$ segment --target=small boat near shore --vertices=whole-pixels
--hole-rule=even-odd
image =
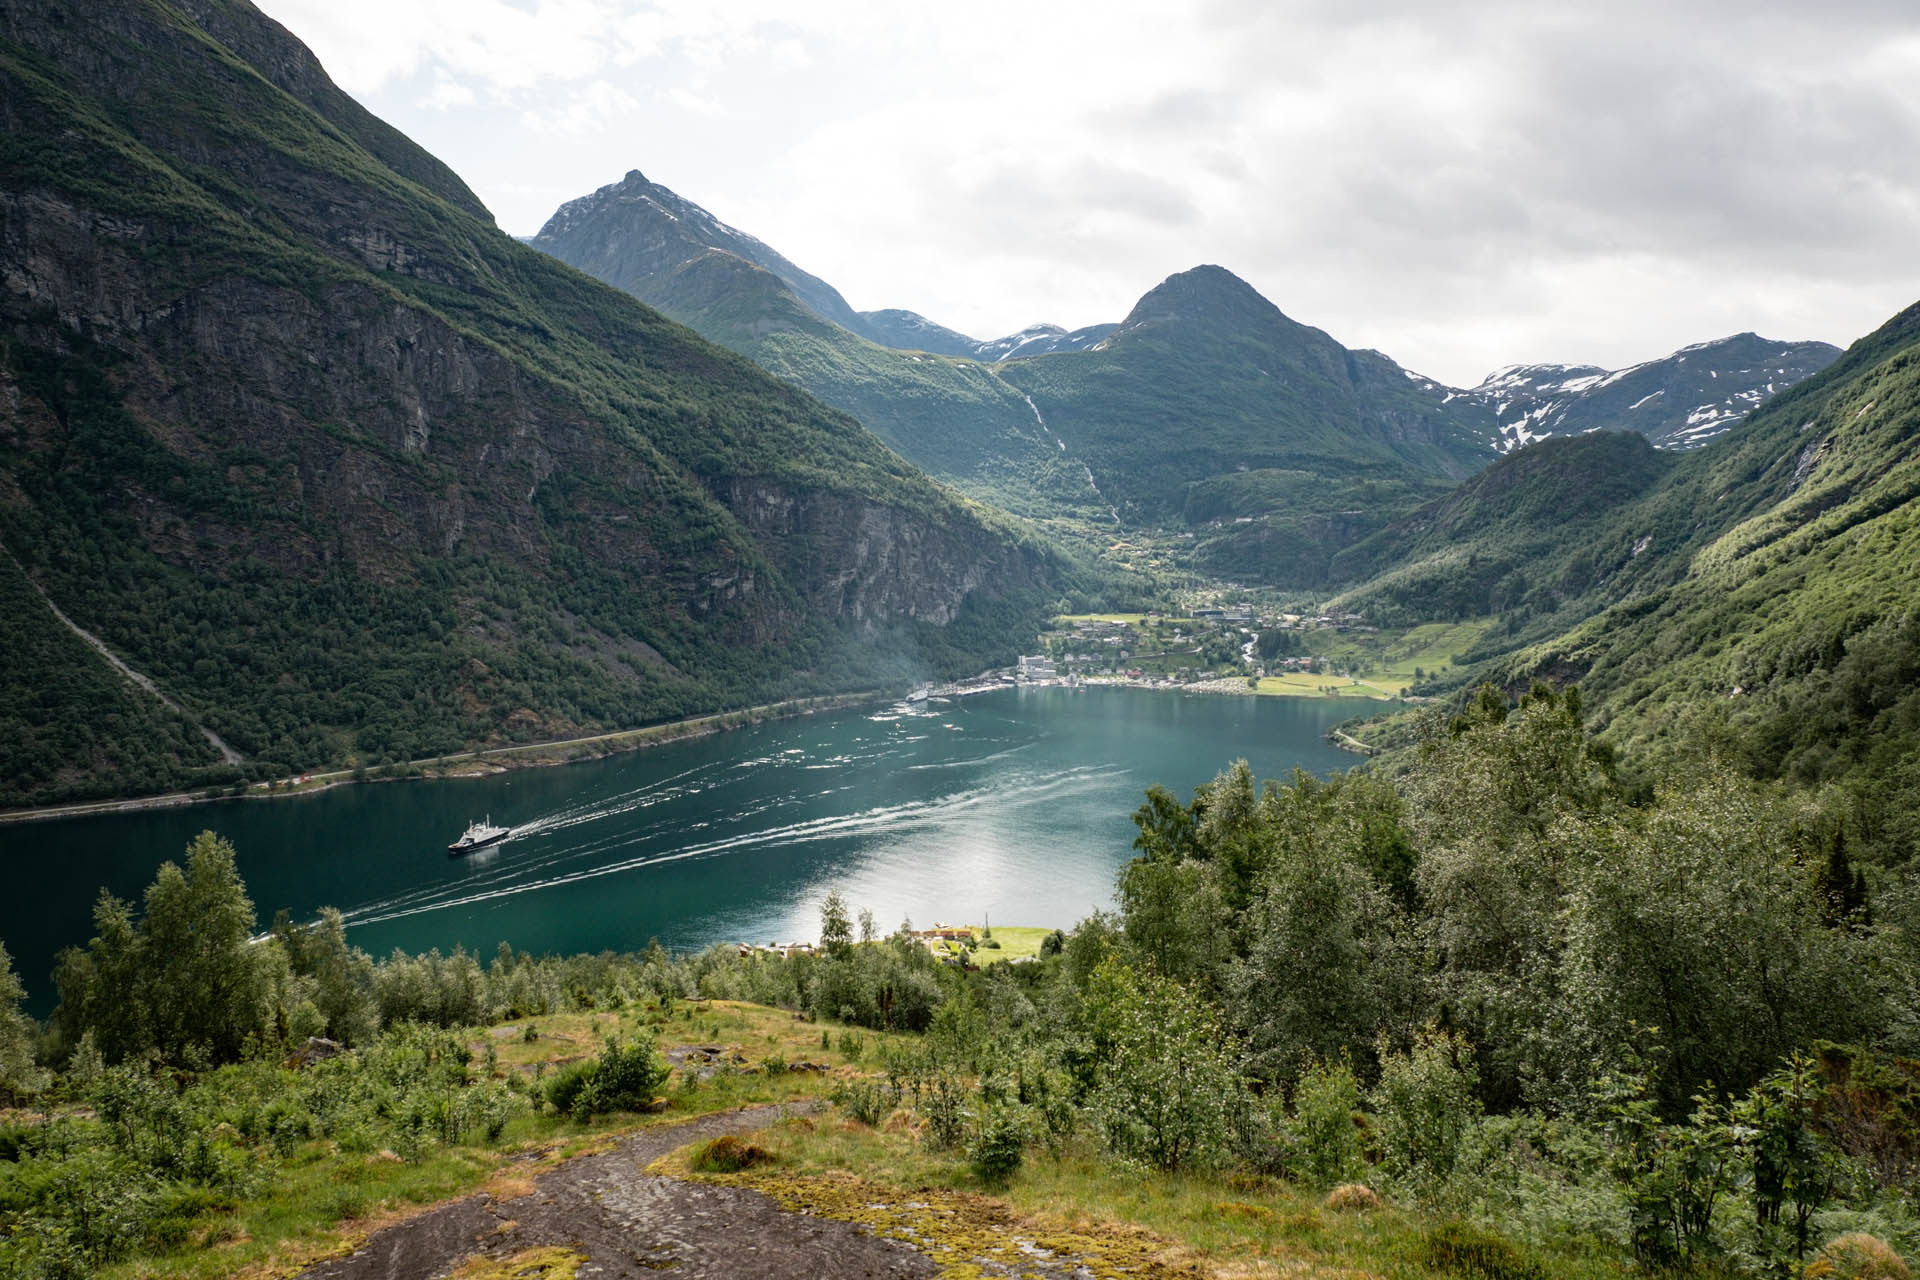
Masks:
[[[503,842],[511,833],[511,828],[492,826],[490,816],[485,820],[472,823],[458,840],[446,847],[451,856],[459,856]]]

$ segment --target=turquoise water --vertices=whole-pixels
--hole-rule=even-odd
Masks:
[[[819,899],[837,887],[853,908],[870,907],[883,931],[911,919],[1066,926],[1111,902],[1115,873],[1132,853],[1132,816],[1149,784],[1163,782],[1183,798],[1236,757],[1246,757],[1260,777],[1280,777],[1297,767],[1323,775],[1356,762],[1323,740],[1327,728],[1353,711],[1330,702],[1110,689],[1006,690],[938,704],[804,717],[583,763],[469,779],[358,785],[290,799],[225,801],[187,808],[0,827],[0,850],[11,886],[0,902],[0,932],[39,1014],[52,1006],[49,974],[56,949],[91,937],[90,909],[101,888],[131,899],[203,828],[230,838],[263,925],[282,906],[302,920],[329,904],[346,914],[351,942],[374,953],[463,945],[489,954],[502,939],[531,952],[641,948],[651,937],[678,949],[720,941],[782,941],[815,936]],[[515,831],[503,845],[457,860],[443,850],[472,820],[487,816]]]

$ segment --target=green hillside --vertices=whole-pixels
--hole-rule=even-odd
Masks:
[[[1027,516],[1111,520],[1082,469],[1053,442],[1022,395],[997,376],[994,368],[971,360],[882,347],[816,316],[775,276],[730,253],[710,250],[652,282],[643,297],[713,340],[748,356],[765,369],[852,415],[916,465],[974,496]]]
[[[243,767],[206,767],[199,735],[157,705],[127,713],[124,686],[49,632],[48,660],[85,674],[51,682],[41,663],[8,663],[0,697],[18,733],[56,758],[7,770],[9,802],[214,782],[327,764],[378,763],[470,743],[529,739],[638,723],[781,695],[975,668],[1003,655],[1061,593],[1067,568],[1045,547],[927,480],[854,422],[623,296],[504,236],[446,168],[348,101],[286,32],[239,0],[211,0],[193,21],[166,4],[11,5],[0,31],[0,201],[6,274],[0,360],[0,542],[52,601],[246,757]],[[138,741],[87,745],[70,728],[115,718]]]
[[[1166,523],[1186,516],[1191,485],[1246,472],[1305,471],[1330,482],[1405,485],[1411,477],[1463,478],[1495,456],[1484,436],[1376,353],[1350,352],[1325,334],[1292,321],[1238,278],[1217,267],[1200,267],[1171,277],[1142,298],[1119,330],[1093,351],[1015,362],[1001,368],[1001,377],[1032,397],[1069,450],[1084,457],[1101,487],[1131,520]]]
[[[1656,451],[1643,435],[1627,432],[1600,432],[1541,441],[1510,453],[1448,494],[1335,556],[1330,571],[1334,580],[1365,583],[1336,599],[1336,605],[1388,624],[1508,613],[1511,617],[1557,610],[1565,601],[1583,597],[1596,586],[1601,566],[1585,552],[1595,538],[1608,534],[1622,507],[1645,494],[1671,467],[1673,459]]]
[[[1640,522],[1676,533],[1687,513],[1713,512],[1669,557],[1684,569],[1670,582],[1654,582],[1573,630],[1520,654],[1519,663],[1569,669],[1602,698],[1613,736],[1629,744],[1664,737],[1680,720],[1711,706],[1750,767],[1763,775],[1788,773],[1809,781],[1849,775],[1858,767],[1898,771],[1912,781],[1920,716],[1920,625],[1915,586],[1920,577],[1920,309],[1916,306],[1865,339],[1828,372],[1810,379],[1761,411],[1724,449],[1706,449],[1647,503]]]
[[[1123,326],[1049,338],[1067,342],[1103,335],[1084,349],[988,362],[879,345],[858,335],[869,319],[847,322],[838,295],[753,238],[719,223],[696,205],[633,172],[626,179],[561,206],[533,244],[644,300],[856,417],[916,464],[972,495],[1029,516],[1193,531],[1197,562],[1214,573],[1293,586],[1324,586],[1333,554],[1431,498],[1493,457],[1490,415],[1373,352],[1350,352],[1325,334],[1290,320],[1243,282],[1215,266],[1179,274],[1145,295]],[[873,331],[904,345],[923,332],[931,346],[952,350],[956,335],[906,313],[869,313],[892,324]]]
[[[881,346],[854,332],[861,324],[835,292],[753,238],[720,224],[697,206],[633,172],[625,180],[564,205],[533,240],[535,246],[642,300],[854,417],[916,465],[974,496],[1028,517],[1112,520],[1079,464],[1063,455],[1022,395],[977,361]]]
[[[1357,548],[1343,563],[1380,570],[1338,602],[1389,617],[1500,613],[1473,653],[1481,672],[1516,690],[1537,678],[1581,684],[1597,729],[1658,771],[1672,766],[1676,753],[1707,751],[1753,775],[1845,786],[1857,832],[1904,858],[1920,844],[1909,798],[1920,783],[1920,609],[1920,310],[1919,305],[1894,318],[1824,371],[1773,398],[1739,428],[1692,454],[1650,456],[1632,437],[1600,435],[1532,446],[1509,457],[1455,494]]]

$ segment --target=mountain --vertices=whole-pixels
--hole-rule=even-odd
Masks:
[[[1584,548],[1605,583],[1598,607],[1517,652],[1502,668],[1515,680],[1539,673],[1578,679],[1596,696],[1601,721],[1624,746],[1659,744],[1689,717],[1711,712],[1754,772],[1817,781],[1862,771],[1901,785],[1868,788],[1885,805],[1920,780],[1920,621],[1913,584],[1920,581],[1920,304],[1860,340],[1826,369],[1767,401],[1738,431],[1679,459],[1671,472]]]
[[[1841,354],[1840,349],[1824,342],[1779,342],[1746,333],[1690,346],[1661,359],[1610,372],[1594,366],[1522,365],[1499,370],[1462,395],[1486,407],[1495,419],[1503,447],[1514,448],[1540,438],[1604,429],[1633,430],[1666,449],[1692,449],[1722,434],[1770,396],[1829,365]]]
[[[1238,277],[1218,266],[1202,266],[1170,277],[1142,297],[1116,331],[1085,353],[1006,365],[1001,376],[1032,397],[1057,437],[1085,457],[1103,491],[1135,519],[1167,521],[1185,513],[1190,485],[1205,478],[1284,469],[1306,469],[1332,477],[1464,476],[1492,459],[1491,442],[1475,423],[1376,352],[1351,352],[1322,331],[1295,322]]]
[[[897,309],[883,309],[859,313],[859,324],[850,328],[880,345],[900,350],[918,351],[939,355],[977,359],[982,345],[980,341],[936,323],[912,311]]]
[[[791,264],[636,173],[562,206],[532,244],[635,295],[860,419],[907,458],[964,491],[1022,514],[1097,524],[1198,524],[1198,558],[1215,571],[1294,585],[1322,584],[1332,553],[1449,487],[1449,482],[1495,457],[1490,415],[1373,353],[1351,353],[1320,331],[1294,323],[1237,278],[1216,267],[1181,274],[1146,294],[1123,324],[1068,332],[1049,325],[985,345],[905,311],[862,312],[858,327],[900,347],[884,347],[801,296]]]
[[[1510,367],[1471,390],[1445,387],[1375,352],[1349,350],[1322,331],[1293,321],[1239,278],[1216,266],[1179,273],[1145,294],[1122,323],[1070,332],[1048,325],[985,344],[906,311],[859,312],[853,321],[802,293],[826,288],[750,237],[719,224],[680,197],[634,175],[564,206],[534,243],[646,300],[860,419],[909,459],[971,494],[1031,516],[1178,529],[1191,537],[1195,563],[1214,573],[1286,587],[1322,587],[1360,580],[1415,552],[1412,528],[1383,532],[1475,471],[1527,441],[1606,429],[1637,431],[1665,450],[1693,447],[1727,428],[1752,406],[1829,362],[1836,348],[1739,335],[1621,371],[1569,366]],[[1619,462],[1617,445],[1563,455],[1574,461]],[[1401,584],[1395,607],[1417,608],[1429,588]],[[1449,610],[1488,598],[1489,581],[1450,598]],[[1575,584],[1551,575],[1550,597],[1560,600]]]
[[[1027,358],[1061,352],[1083,350],[1096,346],[1118,329],[1119,324],[1103,323],[1069,331],[1057,325],[1039,324],[1002,338],[977,344],[972,356],[985,362]]]
[[[980,341],[941,326],[911,311],[896,309],[860,312],[861,333],[879,344],[903,350],[915,350],[988,362],[1029,357],[1085,349],[1098,343],[1119,327],[1113,323],[1098,324],[1071,331],[1052,324],[1038,324],[998,339]]]
[[[833,286],[809,274],[759,240],[716,219],[705,210],[632,169],[620,182],[561,206],[531,242],[580,269],[657,307],[664,303],[655,292],[656,282],[671,279],[679,268],[715,250],[731,254],[772,274],[813,314],[849,330],[858,331],[862,322]]]
[[[1920,580],[1920,304],[1856,343],[1823,370],[1771,396],[1735,430],[1690,451],[1654,450],[1637,434],[1607,432],[1536,442],[1511,453],[1446,497],[1342,553],[1337,571],[1372,577],[1333,602],[1386,621],[1496,613],[1501,620],[1466,658],[1508,689],[1525,690],[1534,679],[1580,683],[1595,727],[1639,758],[1663,768],[1677,750],[1700,751],[1759,776],[1841,784],[1861,833],[1879,846],[1920,852],[1920,825],[1909,800],[1920,781],[1920,616],[1913,585]]]
[[[1175,275],[1142,298],[1124,323],[1070,332],[1049,325],[983,345],[903,311],[862,313],[870,331],[917,350],[883,348],[809,305],[778,266],[762,268],[738,248],[760,243],[720,225],[662,187],[633,175],[561,207],[533,244],[638,296],[860,419],[910,460],[972,494],[1026,514],[1109,523],[1174,525],[1254,514],[1261,526],[1201,540],[1201,559],[1217,570],[1304,585],[1321,582],[1330,554],[1496,456],[1486,410],[1411,375],[1378,353],[1349,352],[1321,331],[1294,323],[1238,278],[1216,267]]]
[[[560,737],[795,694],[858,687],[1000,659],[1070,581],[1070,568],[1029,535],[928,481],[853,421],[634,301],[505,236],[452,172],[341,94],[302,45],[242,0],[20,0],[0,13],[0,511],[0,582],[16,643],[0,683],[0,803],[215,783],[325,765],[378,764],[480,743]],[[125,682],[81,631],[164,695]],[[224,764],[214,737],[243,761]]]
[[[916,332],[931,340],[909,349],[893,349],[861,335],[866,325],[830,289],[751,237],[735,231],[635,171],[622,181],[565,204],[531,242],[536,247],[629,293],[855,417],[913,463],[968,493],[1026,516],[1110,518],[1080,466],[1066,459],[1022,395],[971,358],[934,352],[973,342],[907,312],[878,313],[904,343]]]
[[[808,311],[836,326],[884,347],[988,361],[1080,349],[1099,341],[1116,326],[1099,324],[1071,332],[1045,323],[999,339],[981,342],[908,311],[894,308],[855,313],[834,287],[800,268],[760,240],[721,221],[694,203],[632,169],[622,180],[562,205],[530,242],[595,277],[667,310],[676,298],[662,285],[691,264],[718,250],[770,272]]]
[[[1217,572],[1291,586],[1322,585],[1333,553],[1442,491],[1497,456],[1484,421],[1376,352],[1348,350],[1322,331],[1293,321],[1238,277],[1215,265],[1176,274],[1142,297],[1119,328],[1088,351],[1002,365],[999,376],[1028,396],[1068,453],[1084,461],[1095,484],[1128,523],[1192,526],[1200,563]]]

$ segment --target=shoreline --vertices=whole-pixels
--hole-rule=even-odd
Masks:
[[[1078,686],[1051,684],[1036,687],[1131,688],[1170,693],[1198,693],[1226,696],[1286,698],[1313,701],[1326,701],[1325,696],[1280,689],[1254,689],[1246,686],[1244,677],[1226,677],[1180,684],[1171,684],[1127,677],[1089,677]],[[1368,758],[1379,754],[1380,748],[1359,740],[1336,726],[1328,729],[1325,738],[1339,749]],[[1404,703],[1405,699],[1386,697],[1361,697],[1350,700],[1369,704]],[[1357,711],[1352,719],[1357,719],[1366,713]],[[1380,686],[1364,685],[1376,689]]]
[[[346,785],[488,776],[512,770],[549,767],[586,761],[773,721],[891,701],[893,696],[873,689],[854,693],[816,696],[711,713],[643,727],[535,743],[476,749],[390,765],[304,774],[296,779],[249,783],[239,795],[222,788],[211,796],[205,790],[52,805],[0,811],[0,825],[184,807],[230,799],[274,799],[309,796]]]
[[[295,778],[247,784],[238,795],[223,787],[212,796],[201,790],[50,805],[0,811],[0,825],[185,807],[231,799],[272,799],[310,796],[345,785],[487,776],[518,769],[554,767],[718,733],[765,722],[898,701],[894,695],[874,689],[861,692],[794,699],[696,716],[649,726],[535,743],[483,748],[389,765],[304,774]],[[1310,694],[1246,689],[1243,677],[1175,684],[1124,677],[1092,677],[1077,687],[1138,689],[1152,692],[1304,698]],[[1063,683],[1013,685],[982,677],[929,688],[938,696],[961,697],[1012,688],[1071,688]],[[1333,728],[1326,736],[1340,748],[1368,757],[1379,750]]]

